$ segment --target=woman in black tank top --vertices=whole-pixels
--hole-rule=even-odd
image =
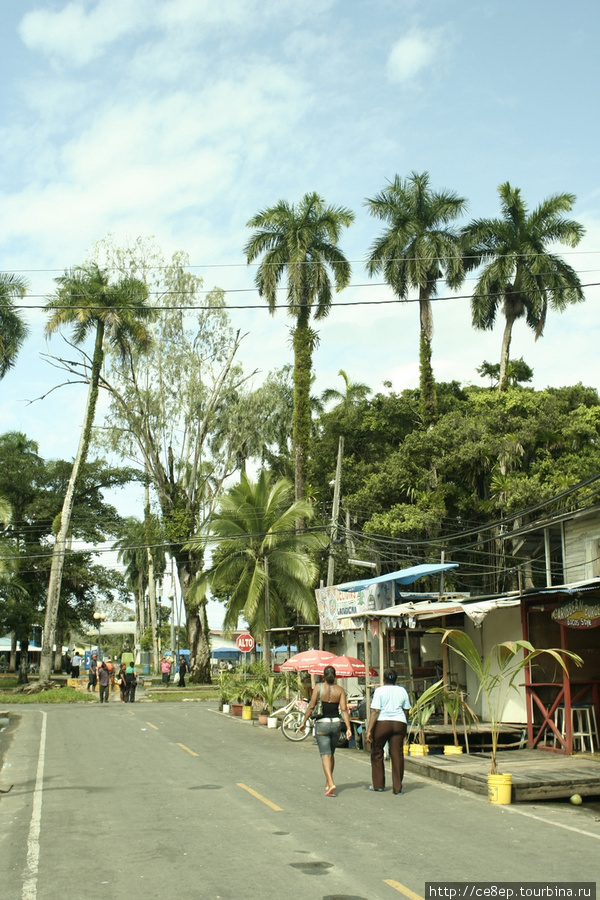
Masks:
[[[351,737],[352,733],[345,690],[335,683],[336,674],[333,666],[327,666],[324,671],[325,683],[318,686],[314,689],[300,729],[303,730],[318,701],[321,700],[322,708],[322,713],[316,720],[316,737],[324,773],[326,778],[325,797],[335,797],[336,786],[333,780],[334,760],[335,749],[338,744],[341,731],[341,723],[340,712],[346,725],[346,734],[348,741]]]

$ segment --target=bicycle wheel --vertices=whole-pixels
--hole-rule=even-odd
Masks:
[[[281,723],[281,729],[285,737],[290,741],[297,742],[305,740],[309,735],[311,728],[307,725],[303,731],[298,730],[301,723],[304,717],[302,713],[296,710],[288,713],[283,719]]]

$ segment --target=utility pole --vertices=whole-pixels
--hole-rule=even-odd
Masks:
[[[334,488],[333,505],[331,525],[327,579],[327,587],[333,586],[334,580],[334,566],[335,562],[334,551],[334,545],[337,539],[340,501],[341,477],[344,442],[344,437],[340,435],[338,445],[338,452]]]

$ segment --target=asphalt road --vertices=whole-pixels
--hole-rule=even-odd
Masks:
[[[483,798],[407,774],[404,795],[369,793],[369,757],[351,749],[336,753],[337,798],[324,798],[324,779],[313,738],[299,745],[286,741],[280,732],[219,714],[214,706],[195,702],[126,705],[114,703],[19,708],[20,721],[5,756],[0,788],[14,787],[0,798],[0,897],[4,900],[57,900],[84,895],[131,900],[174,897],[178,900],[239,900],[243,898],[298,898],[302,900],[384,900],[425,897],[425,882],[594,882],[600,870],[600,822],[593,811],[562,804],[492,807]]]

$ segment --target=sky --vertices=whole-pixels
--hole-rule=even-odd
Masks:
[[[595,99],[599,85],[598,41],[600,8],[594,0],[526,0],[313,0],[306,4],[274,0],[2,0],[0,22],[0,270],[19,273],[30,281],[25,314],[31,330],[16,367],[0,382],[0,428],[24,431],[46,458],[75,456],[86,388],[77,385],[47,393],[63,379],[45,357],[44,314],[37,308],[53,290],[53,278],[86,259],[92,244],[110,233],[123,242],[152,234],[167,255],[183,249],[207,287],[223,287],[228,303],[259,307],[232,311],[232,324],[246,334],[240,359],[258,382],[271,370],[291,361],[288,318],[284,309],[271,316],[253,290],[255,269],[245,264],[246,222],[261,208],[316,190],[328,203],[350,207],[357,218],[339,242],[352,265],[352,282],[330,314],[318,327],[320,342],[314,356],[315,392],[342,385],[338,369],[378,391],[387,380],[397,392],[418,385],[418,307],[414,302],[390,304],[390,289],[365,274],[364,258],[380,227],[363,205],[397,175],[428,171],[433,188],[453,190],[468,200],[467,218],[498,215],[497,185],[506,181],[520,188],[530,209],[553,193],[568,191],[578,197],[571,215],[587,228],[579,247],[562,252],[586,286],[586,303],[550,317],[538,342],[522,322],[514,327],[511,357],[523,357],[533,369],[536,389],[580,382],[600,388],[597,354],[600,292],[600,131]],[[436,379],[483,384],[475,369],[485,360],[499,362],[502,324],[487,334],[472,330],[468,296],[458,299],[441,284],[434,308],[433,366]],[[128,492],[119,502],[125,514],[141,514],[143,499]],[[60,351],[60,339],[53,336],[49,352]],[[459,294],[468,295],[474,282],[470,280]]]

